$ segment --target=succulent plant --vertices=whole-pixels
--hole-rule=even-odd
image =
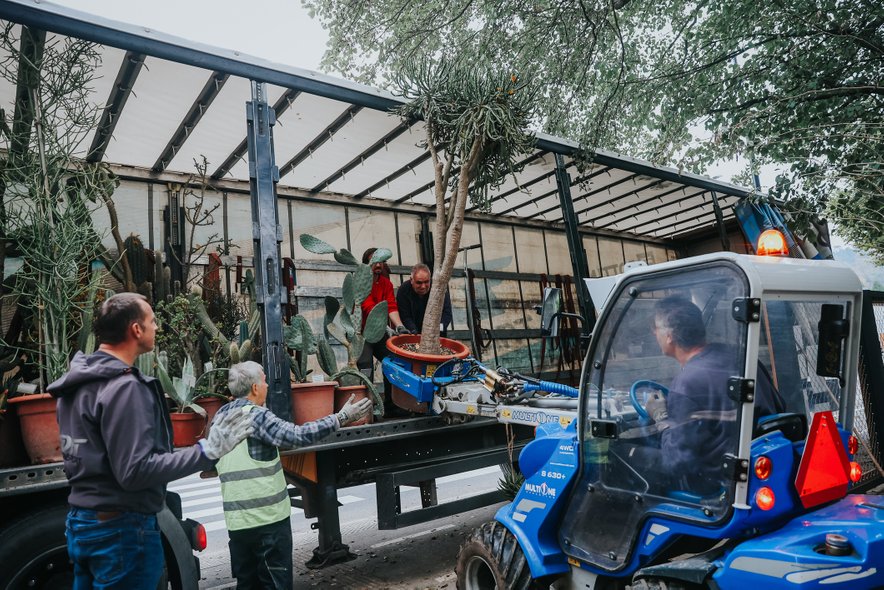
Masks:
[[[313,333],[308,321],[299,314],[292,318],[291,323],[284,327],[284,338],[287,347],[296,351],[295,355],[289,357],[289,363],[294,380],[299,383],[305,383],[310,372],[307,368],[308,355],[317,353],[317,338]]]
[[[383,339],[388,321],[387,302],[381,302],[370,311],[363,325],[361,305],[370,294],[373,280],[371,265],[388,260],[393,253],[387,248],[377,248],[368,264],[359,263],[347,249],[337,249],[329,244],[309,234],[300,234],[300,243],[308,251],[317,254],[333,254],[336,262],[357,267],[345,276],[342,286],[342,301],[328,295],[325,299],[325,317],[323,323],[323,336],[317,340],[317,358],[320,366],[331,378],[345,384],[365,384],[371,393],[375,403],[374,413],[380,416],[383,412],[383,402],[370,379],[361,372],[356,365],[366,343],[375,343]],[[346,366],[339,368],[329,338],[333,338],[344,346],[347,351],[348,361]]]

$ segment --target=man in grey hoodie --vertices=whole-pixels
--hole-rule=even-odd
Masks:
[[[93,326],[100,349],[88,357],[79,351],[71,361],[70,371],[47,388],[58,399],[57,410],[65,472],[70,484],[69,511],[66,528],[68,551],[74,565],[74,590],[93,588],[155,589],[163,572],[163,550],[156,514],[163,509],[167,483],[195,472],[213,468],[217,460],[254,432],[248,415],[233,413],[214,424],[208,438],[189,448],[173,452],[170,420],[158,380],[142,375],[133,365],[137,356],[153,349],[157,326],[153,310],[142,295],[122,292],[107,299],[99,308]]]

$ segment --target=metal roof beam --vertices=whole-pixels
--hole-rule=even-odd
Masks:
[[[534,203],[550,196],[558,194],[558,189],[554,189],[531,200],[517,205],[497,214],[500,215],[505,215],[515,211],[523,207]],[[611,170],[611,168],[606,166],[595,172],[585,176],[579,177],[573,182],[572,181],[571,186],[575,186],[583,183],[599,175],[607,172]],[[553,207],[538,213],[540,214],[544,214],[548,212],[560,208],[558,207]],[[566,168],[572,164],[573,162],[566,165]]]
[[[636,194],[641,191],[646,190],[665,181],[659,179],[635,189],[622,195],[620,195],[606,201],[601,202],[576,212],[577,216],[599,208],[612,203],[620,199],[623,199],[631,195]]]
[[[363,107],[358,105],[352,105],[340,115],[328,126],[314,138],[311,142],[279,169],[279,178],[281,178],[293,170],[301,163],[309,157],[319,148],[332,138],[334,134],[350,122]]]
[[[655,234],[659,232],[682,224],[688,222],[697,220],[711,215],[714,219],[715,214],[714,211],[704,211],[694,216],[675,221],[644,232],[640,234],[637,230],[656,223],[660,223],[661,220],[656,220],[641,222],[632,227],[622,231],[626,231],[632,233],[639,233],[639,235],[650,234]],[[727,209],[733,208],[733,205],[729,205],[722,207],[722,214]]]
[[[247,149],[247,138],[244,137],[238,145],[217,169],[211,174],[210,178],[214,180],[218,180],[224,177],[243,157],[246,153]],[[288,109],[301,93],[301,90],[289,90],[281,96],[274,105],[273,108],[277,118]]]
[[[638,228],[643,227],[652,223],[659,223],[678,214],[678,212],[667,215],[665,213],[662,218],[658,216],[656,220],[640,222],[628,227],[618,229],[618,231],[632,232]],[[699,196],[702,197],[707,191],[704,190],[700,192],[690,195],[669,203],[666,203],[659,208],[667,207],[672,205],[679,204],[688,199],[695,198]],[[663,226],[664,228],[671,226]]]
[[[107,101],[87,155],[86,160],[90,162],[97,162],[102,160],[119,118],[131,93],[135,82],[143,66],[145,58],[145,54],[128,51],[125,55],[119,69],[111,91]]]
[[[46,35],[46,31],[24,25],[21,29],[21,37],[19,42],[20,52],[18,56],[18,62],[12,130],[10,141],[9,153],[10,162],[5,165],[6,169],[14,169],[18,164],[18,160],[27,152],[37,110],[34,98],[39,93],[40,79],[40,70],[37,64],[42,64]]]
[[[555,167],[554,169],[525,183],[520,184],[512,189],[494,197],[488,203],[489,207],[499,200],[504,199],[508,196],[524,189],[546,178],[555,175]],[[546,154],[547,151],[541,150],[535,152],[527,158],[516,164],[517,167],[523,167]],[[466,212],[469,213],[475,211],[478,206],[467,207]],[[573,161],[568,163],[568,166],[573,165]]]
[[[211,75],[193,103],[169,141],[152,167],[153,172],[163,172],[174,158],[221,90],[229,78],[229,74],[215,71]]]
[[[360,199],[370,195],[373,191],[382,187],[406,173],[430,158],[430,152],[427,150],[404,166],[354,196],[353,199]],[[400,198],[397,203],[403,202]]]
[[[668,201],[653,209],[655,210],[684,202],[684,201],[701,196],[707,192],[703,189],[699,189],[698,191],[669,202]],[[628,220],[630,216],[628,215],[620,218],[620,219],[609,222],[602,225],[592,226],[600,229],[606,229]],[[640,212],[633,216],[639,215],[646,212]],[[626,231],[618,229],[613,231]],[[603,217],[598,218],[602,219]]]
[[[630,216],[624,216],[613,222],[600,226],[594,225],[598,220],[618,214],[633,208],[641,207],[656,200],[681,191],[684,191],[689,187],[682,185],[663,193],[649,197],[631,205],[623,207],[621,209],[607,213],[591,219],[587,219],[584,223],[592,224],[595,227],[605,227],[612,225],[628,218]],[[694,196],[703,192],[701,189],[698,193],[693,193]]]
[[[585,194],[574,199],[574,203],[578,200],[584,200],[601,192],[608,190],[612,187],[617,186],[632,179],[636,178],[639,174],[633,174],[624,178]],[[526,218],[528,219],[554,211],[558,207],[552,207],[543,211],[537,212]],[[584,211],[580,211],[575,213],[578,215]],[[561,219],[556,220],[561,222]]]
[[[715,221],[715,215],[714,211],[707,211],[690,218],[679,221],[658,229],[646,233],[649,234],[654,234],[671,227],[675,227],[681,224],[688,222],[695,224],[694,226],[680,230],[673,231],[667,234],[667,239],[675,239],[679,236],[696,233],[701,230],[705,224],[712,225]],[[733,204],[723,208],[722,212],[733,208]]]
[[[315,193],[321,191],[339,179],[344,177],[346,174],[365,162],[365,160],[381,150],[386,148],[388,144],[410,129],[415,121],[402,121],[396,127],[349,162],[344,166],[315,186],[309,191]]]

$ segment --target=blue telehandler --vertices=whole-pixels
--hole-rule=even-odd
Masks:
[[[456,565],[457,587],[463,590],[540,588],[601,589],[884,588],[884,500],[879,496],[848,493],[862,476],[857,439],[852,433],[856,397],[862,286],[851,269],[835,262],[718,253],[629,270],[609,280],[587,281],[599,314],[586,355],[579,388],[541,382],[485,368],[470,359],[429,379],[405,375],[392,359],[384,362],[385,375],[420,401],[431,401],[434,412],[454,416],[489,416],[508,423],[537,424],[536,438],[522,450],[517,464],[525,480],[514,500],[500,508],[493,520],[477,528],[460,549]],[[542,310],[542,332],[554,334],[560,314],[561,294],[549,289]],[[692,329],[695,346],[688,359],[674,341]],[[663,313],[674,298],[690,309],[690,317]]]

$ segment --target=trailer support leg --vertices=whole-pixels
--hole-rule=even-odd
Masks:
[[[316,457],[317,463],[317,520],[316,526],[319,532],[319,546],[313,550],[313,557],[305,564],[308,569],[318,569],[355,559],[357,556],[349,551],[349,545],[343,544],[340,526],[336,482],[336,460],[334,454],[318,452]]]

